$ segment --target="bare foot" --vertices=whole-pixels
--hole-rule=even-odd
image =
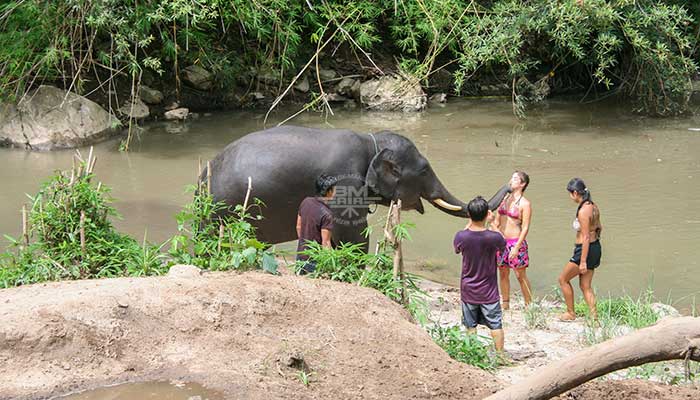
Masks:
[[[573,321],[577,318],[576,317],[574,314],[567,312],[560,314],[558,318],[559,318],[560,321],[567,322]]]
[[[502,300],[502,310],[508,310],[510,309],[509,300]]]

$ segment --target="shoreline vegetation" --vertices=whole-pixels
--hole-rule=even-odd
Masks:
[[[196,110],[261,105],[273,108],[282,100],[306,103],[302,109],[332,112],[332,89],[342,78],[351,76],[362,81],[394,73],[419,84],[429,92],[476,96],[503,95],[512,99],[514,114],[523,116],[528,106],[551,95],[574,94],[586,100],[620,95],[630,103],[632,110],[655,116],[670,116],[686,113],[697,68],[700,4],[683,0],[587,1],[446,0],[437,2],[420,0],[280,1],[136,1],[14,0],[0,5],[0,99],[12,102],[23,98],[29,90],[45,83],[89,97],[131,125],[138,98],[153,97],[151,86],[166,95],[161,107],[174,102]]]
[[[176,218],[179,234],[159,245],[148,243],[145,237],[141,243],[115,230],[110,220],[118,215],[111,205],[110,189],[97,180],[94,171],[96,160],[91,151],[85,159],[77,151],[72,169],[57,173],[46,181],[37,196],[28,196],[32,204],[23,210],[23,235],[19,238],[9,238],[12,246],[0,255],[0,287],[20,286],[40,282],[130,276],[162,276],[174,265],[190,264],[209,271],[260,269],[278,275],[279,258],[285,256],[272,247],[256,240],[248,209],[260,205],[256,199],[236,207],[234,215],[222,221],[212,217],[222,205],[213,203],[207,189],[207,179],[192,189],[193,199]],[[312,246],[307,252],[317,264],[317,269],[306,278],[334,280],[375,289],[406,308],[415,322],[428,332],[432,339],[454,359],[490,371],[506,381],[515,382],[550,362],[570,356],[580,349],[653,325],[662,318],[681,316],[672,306],[657,302],[651,288],[635,298],[627,294],[598,299],[598,321],[588,319],[588,309],[580,299],[576,304],[577,321],[569,323],[559,321],[554,317],[563,305],[558,293],[541,297],[526,308],[517,300],[514,309],[505,313],[506,352],[503,356],[492,351],[490,339],[484,330],[473,336],[468,335],[460,323],[459,290],[408,274],[395,279],[391,254],[392,244],[385,240],[378,244],[376,253],[365,254],[358,245],[343,245],[335,249]],[[670,384],[698,383],[700,376],[697,365],[684,366],[682,362],[663,362],[631,368],[610,375],[611,379],[642,378]],[[410,240],[410,224],[404,223],[393,227],[395,236]],[[294,273],[298,267],[291,263],[282,274]],[[690,314],[698,316],[694,306]]]

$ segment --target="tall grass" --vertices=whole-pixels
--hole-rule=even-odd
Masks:
[[[598,299],[597,306],[598,320],[594,321],[590,320],[590,312],[586,303],[582,301],[576,302],[575,307],[576,315],[584,315],[588,321],[581,340],[588,344],[594,344],[607,340],[625,333],[629,330],[639,329],[653,325],[658,321],[659,317],[650,305],[654,302],[654,292],[650,288],[635,298],[628,295]]]
[[[435,343],[445,350],[450,357],[458,361],[469,364],[484,370],[491,371],[503,364],[503,360],[495,354],[491,354],[490,350],[493,347],[491,338],[470,334],[462,330],[459,325],[444,327],[437,324],[428,329],[428,331]]]
[[[58,172],[46,181],[37,195],[29,197],[31,203],[28,214],[27,238],[15,238],[5,235],[10,242],[10,247],[0,258],[0,288],[54,280],[97,278],[131,275],[159,275],[166,270],[160,248],[145,241],[141,244],[128,236],[116,231],[112,224],[112,218],[119,217],[111,202],[110,189],[105,185],[94,182],[94,174],[87,172],[79,173]],[[83,162],[78,171],[88,171],[87,165]]]

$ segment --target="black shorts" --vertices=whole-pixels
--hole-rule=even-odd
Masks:
[[[602,255],[602,250],[601,245],[599,240],[590,243],[586,262],[587,264],[587,269],[593,269],[597,268],[600,264]],[[569,261],[576,264],[576,265],[580,265],[581,260],[582,248],[582,244],[576,244],[574,250],[573,256],[571,257]]]

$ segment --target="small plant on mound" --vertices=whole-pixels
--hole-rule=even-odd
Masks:
[[[205,190],[197,190],[197,186],[190,186],[187,191],[194,192],[193,201],[185,206],[183,210],[176,216],[179,234],[171,239],[170,255],[173,263],[191,264],[209,270],[250,269],[261,268],[270,273],[277,273],[277,262],[272,251],[268,245],[257,240],[255,236],[255,229],[251,222],[254,218],[248,213],[248,206],[236,205],[231,213],[223,213],[228,207],[222,202],[214,202],[213,196]],[[260,206],[260,202],[256,200],[254,206]]]
[[[468,333],[461,330],[459,325],[444,327],[437,324],[429,329],[430,334],[435,343],[445,350],[451,358],[461,362],[466,363],[484,370],[492,371],[502,364],[502,360],[498,357],[493,357],[488,353],[492,346],[492,342],[490,338],[480,336]]]
[[[352,283],[356,283],[360,286],[369,287],[377,290],[398,303],[401,299],[400,291],[403,283],[399,278],[393,278],[393,266],[391,257],[384,251],[377,254],[368,254],[362,249],[363,245],[343,243],[335,249],[325,248],[315,242],[308,242],[306,250],[301,253],[308,255],[310,260],[316,263],[316,270],[308,275],[313,278],[319,278]],[[411,274],[406,274],[404,279],[408,292],[409,300],[415,300],[420,291],[415,282],[416,278]],[[302,263],[298,263],[295,267],[297,272],[301,271]]]
[[[36,196],[30,197],[31,205],[25,219],[23,237],[18,239],[5,235],[11,244],[9,250],[3,254],[0,270],[0,287],[8,287],[44,281],[162,274],[165,269],[158,247],[145,242],[141,245],[129,236],[116,232],[110,219],[119,216],[111,204],[110,188],[100,183],[94,185],[92,169],[95,163],[89,159],[85,162],[81,162],[70,172],[58,172],[46,182]]]
[[[542,300],[534,301],[532,303],[525,307],[523,314],[524,320],[526,325],[528,329],[543,329],[543,330],[548,328],[548,320],[550,316],[550,312],[546,305],[543,304],[544,300],[543,298]]]

